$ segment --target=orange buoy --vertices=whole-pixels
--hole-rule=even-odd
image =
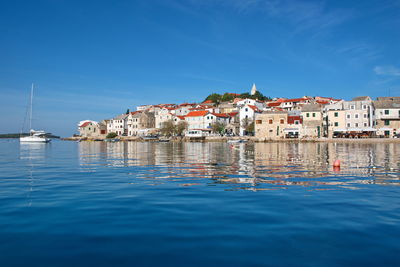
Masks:
[[[335,160],[333,164],[333,167],[340,168],[340,160]]]

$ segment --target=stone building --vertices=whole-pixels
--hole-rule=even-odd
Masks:
[[[303,121],[302,133],[302,137],[309,138],[318,138],[322,136],[323,132],[323,121],[322,106],[319,104],[307,104],[301,107],[301,114]]]
[[[149,134],[153,131],[155,130],[155,116],[153,112],[143,111],[137,111],[135,112],[131,112],[127,120],[127,132],[128,136],[143,136]]]
[[[288,113],[285,111],[265,111],[256,115],[255,120],[255,136],[259,139],[263,140],[268,139],[272,140],[285,138],[285,133],[284,129],[288,127]]]
[[[382,136],[389,137],[393,137],[400,133],[400,99],[393,98],[393,100],[388,100],[388,98],[380,98],[384,100],[378,100],[373,102],[375,110],[376,122],[377,135]]]

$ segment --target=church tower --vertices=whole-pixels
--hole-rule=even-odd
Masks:
[[[255,95],[257,91],[257,89],[255,84],[254,82],[251,90],[251,95]]]

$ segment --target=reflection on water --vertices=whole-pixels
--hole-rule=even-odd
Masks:
[[[264,143],[231,145],[224,143],[152,143],[124,142],[114,143],[92,142],[81,142],[79,146],[79,155],[82,171],[96,171],[99,166],[126,168],[126,172],[132,175],[132,179],[140,178],[152,181],[151,185],[171,181],[176,181],[185,186],[205,183],[209,185],[222,184],[232,185],[236,188],[256,190],[285,189],[289,186],[305,186],[312,190],[324,190],[342,187],[350,189],[357,189],[361,185],[370,184],[399,185],[399,153],[400,148],[399,144],[377,143],[373,144],[349,143],[338,144],[334,143]],[[341,170],[333,170],[332,165],[337,158],[342,162]]]
[[[36,166],[40,166],[43,162],[48,154],[51,144],[49,143],[20,143],[20,148],[19,152],[20,152],[19,156],[20,160],[25,161],[25,164],[27,176],[26,175],[27,182],[26,197],[28,206],[32,206],[32,193],[34,190],[35,183],[34,174],[34,170]]]

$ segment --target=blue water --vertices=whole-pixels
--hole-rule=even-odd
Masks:
[[[287,143],[229,145],[224,143],[137,143],[66,142],[60,141],[42,145],[20,145],[16,140],[2,140],[0,144],[0,266],[113,266],[118,265],[141,266],[353,266],[400,266],[400,144],[353,144]],[[334,159],[340,159],[342,163],[340,170],[333,170],[331,166]]]

